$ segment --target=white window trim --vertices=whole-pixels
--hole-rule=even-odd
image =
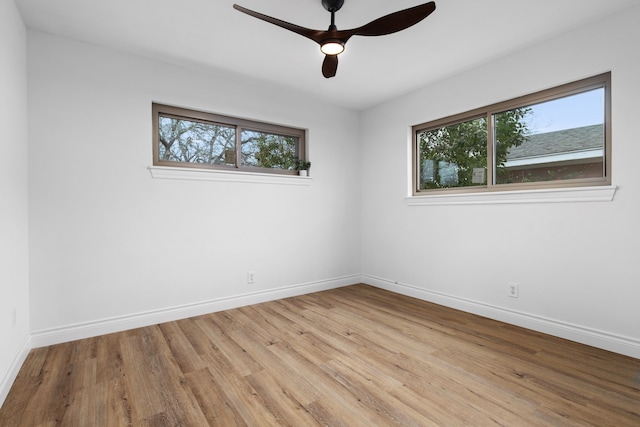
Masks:
[[[618,186],[610,185],[608,186],[600,186],[542,189],[503,191],[468,193],[453,194],[449,193],[405,197],[407,206],[467,205],[494,204],[552,203],[583,202],[612,202]]]
[[[311,177],[305,177],[297,175],[290,175],[267,173],[261,173],[241,171],[228,171],[213,169],[181,168],[179,167],[154,166],[148,166],[152,178],[157,179],[190,180],[227,182],[250,183],[305,186],[311,185]]]

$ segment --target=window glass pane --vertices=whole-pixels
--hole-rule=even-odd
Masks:
[[[159,116],[159,160],[202,164],[223,165],[235,165],[235,128],[211,123],[195,121]]]
[[[241,133],[241,141],[242,165],[275,169],[290,170],[294,170],[297,157],[296,147],[298,138],[256,131],[244,130]]]
[[[597,89],[501,113],[495,115],[496,153],[496,184],[549,181],[585,178],[602,178],[604,174],[604,156],[605,142],[604,135],[604,88]]]
[[[480,118],[417,133],[419,148],[419,182],[420,190],[443,188],[464,187],[478,185],[486,185],[487,137],[487,127],[485,118]]]

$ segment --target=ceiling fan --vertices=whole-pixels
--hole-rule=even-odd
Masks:
[[[331,13],[331,23],[327,31],[309,29],[268,16],[245,8],[236,4],[232,5],[236,10],[286,29],[308,38],[320,44],[320,48],[325,57],[322,66],[322,72],[325,78],[330,78],[335,76],[338,64],[338,55],[343,52],[346,43],[353,35],[368,36],[380,36],[398,32],[416,24],[432,13],[437,8],[434,1],[386,15],[355,29],[343,30],[338,30],[335,24],[335,13],[344,5],[344,0],[321,0],[323,7]]]

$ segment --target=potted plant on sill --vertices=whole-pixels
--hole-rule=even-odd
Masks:
[[[308,170],[310,169],[311,163],[311,162],[299,159],[296,162],[295,168],[298,172],[300,176],[308,176]]]

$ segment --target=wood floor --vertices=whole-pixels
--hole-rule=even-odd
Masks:
[[[0,426],[277,426],[464,426],[640,426],[640,361],[362,285],[353,286],[255,305],[128,331],[32,350],[0,412]]]

